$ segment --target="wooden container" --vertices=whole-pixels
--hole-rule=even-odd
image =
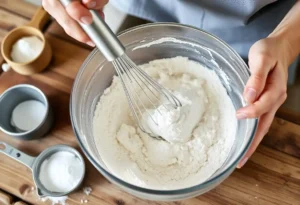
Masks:
[[[50,46],[46,39],[41,31],[42,29],[50,18],[50,16],[41,6],[35,14],[32,19],[27,25],[16,28],[7,34],[2,43],[1,50],[3,56],[5,60],[10,66],[15,71],[20,74],[25,75],[29,75],[40,72],[46,68],[50,62],[52,55],[52,51]],[[11,58],[11,53],[12,47],[16,41],[23,37],[27,36],[37,36],[43,43],[43,48],[41,53],[34,59],[28,62],[22,63],[14,62]]]

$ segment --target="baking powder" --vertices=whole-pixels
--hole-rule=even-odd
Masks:
[[[39,178],[41,182],[47,190],[54,192],[64,192],[62,193],[68,192],[75,188],[81,180],[84,173],[84,167],[80,159],[79,159],[72,153],[65,151],[61,151],[56,153],[55,153],[43,162],[40,169]]]
[[[39,101],[35,100],[30,100],[22,102],[15,107],[12,113],[11,124],[19,130],[22,131],[29,131],[34,129],[40,125],[44,119],[46,114],[47,110],[44,104]]]
[[[43,42],[38,37],[34,36],[30,36],[28,37],[24,37],[20,39],[13,45],[11,53],[11,57],[14,62],[21,63],[25,63],[33,60],[34,59],[42,52],[43,48]]]

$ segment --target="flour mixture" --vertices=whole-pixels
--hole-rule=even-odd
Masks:
[[[165,87],[169,89],[179,98],[183,105],[181,108],[168,112],[162,107],[158,107],[157,110],[150,109],[151,116],[156,117],[158,112],[163,113],[163,118],[159,118],[159,124],[155,127],[146,116],[143,120],[153,132],[163,137],[166,140],[158,140],[151,137],[141,131],[132,118],[125,94],[119,77],[114,77],[112,85],[106,89],[99,102],[96,109],[93,122],[93,131],[99,153],[108,169],[118,177],[132,184],[150,189],[169,190],[189,187],[205,181],[221,167],[228,155],[234,140],[237,124],[235,116],[235,110],[232,103],[216,73],[195,62],[183,57],[177,57],[168,59],[155,60],[140,67]]]

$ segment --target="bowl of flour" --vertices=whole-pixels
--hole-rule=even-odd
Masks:
[[[196,196],[206,192],[218,185],[231,174],[251,143],[256,129],[257,119],[236,120],[235,111],[246,104],[242,96],[244,87],[250,75],[247,66],[237,53],[222,41],[208,33],[195,28],[178,24],[162,24],[149,24],[127,30],[120,34],[119,38],[126,47],[128,56],[146,72],[180,99],[182,106],[180,111],[168,112],[162,107],[157,110],[148,110],[159,122],[157,126],[152,125],[147,118],[143,119],[156,134],[161,136],[165,140],[158,140],[141,131],[134,121],[120,80],[111,64],[104,59],[100,52],[96,49],[91,53],[82,66],[75,80],[71,98],[71,117],[74,130],[84,153],[93,164],[106,178],[126,191],[138,197],[153,200],[177,200]],[[160,119],[158,113],[164,112],[164,117]]]

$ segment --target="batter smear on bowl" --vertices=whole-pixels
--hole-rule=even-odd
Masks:
[[[144,70],[152,77],[169,90],[181,101],[182,107],[175,109],[166,109],[170,105],[158,106],[156,110],[149,106],[148,114],[141,119],[152,131],[166,140],[160,140],[150,137],[139,129],[132,117],[122,85],[119,77],[115,76],[111,86],[105,90],[96,108],[93,121],[93,132],[99,153],[107,168],[119,178],[127,182],[141,187],[160,190],[170,190],[190,187],[205,181],[223,165],[232,147],[237,127],[237,121],[235,117],[235,110],[231,100],[216,73],[185,57],[172,58],[155,60],[140,66]],[[159,125],[153,124],[149,116],[154,117]]]

